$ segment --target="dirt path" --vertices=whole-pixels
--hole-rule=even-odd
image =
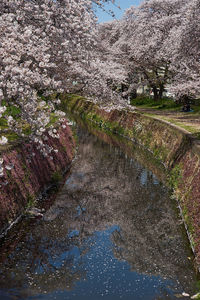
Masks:
[[[150,115],[163,120],[167,121],[180,127],[183,128],[189,132],[200,136],[200,117],[199,113],[187,112],[179,112],[171,110],[167,111],[162,111],[154,109],[148,108],[144,108],[136,107],[136,109],[144,114]]]

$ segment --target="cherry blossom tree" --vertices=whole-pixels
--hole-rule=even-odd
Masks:
[[[101,24],[98,29],[98,39],[100,42],[102,56],[101,61],[107,62],[105,64],[105,70],[103,67],[102,69],[107,75],[108,80],[111,82],[118,92],[120,91],[122,96],[126,96],[126,92],[124,90],[128,84],[130,84],[129,80],[130,78],[129,61],[129,57],[127,41],[123,41],[124,34],[126,31],[126,22],[123,20],[116,20],[114,21],[108,22]],[[131,76],[131,83],[133,79],[133,76]]]
[[[107,34],[107,30],[103,28],[109,26],[109,23],[107,24],[99,24],[95,30],[96,43],[89,55],[91,56],[88,62],[88,67],[82,72],[81,72],[76,84],[77,92],[87,96],[91,97],[93,101],[97,101],[100,105],[107,104],[112,105],[123,104],[124,102],[120,95],[115,91],[116,87],[121,83],[126,81],[126,71],[121,63],[121,57],[116,55],[112,50],[107,43],[106,39],[103,38],[104,33]],[[110,22],[110,24],[112,27],[115,22]]]
[[[166,51],[169,46],[168,39],[171,31],[180,21],[180,13],[186,1],[184,0],[151,0],[149,1],[144,1],[138,8],[132,7],[126,11],[125,18],[127,22],[126,31],[128,31],[128,42],[130,55],[131,67],[133,71],[139,75],[139,85],[148,86],[153,91],[154,99],[158,99],[162,97],[165,86],[171,82],[172,74],[170,71],[171,55],[170,51]]]
[[[170,89],[176,94],[179,99],[186,99],[183,101],[188,101],[189,98],[194,98],[199,97],[200,93],[200,63],[199,59],[200,51],[200,1],[194,0],[187,3],[183,8],[181,12],[181,22],[179,22],[178,26],[174,27],[169,37],[169,43],[172,46],[168,48],[171,56],[171,68],[174,74],[174,77]]]
[[[102,25],[99,37],[107,49],[113,57],[120,57],[122,66],[126,71],[126,79],[130,88],[129,92],[141,86],[146,86],[154,92],[154,99],[158,99],[162,97],[163,92],[166,87],[178,96],[189,94],[197,95],[199,90],[199,65],[198,57],[199,53],[199,34],[198,21],[199,1],[194,1],[189,3],[185,0],[150,0],[144,2],[138,7],[130,6],[122,20],[110,22]],[[115,74],[117,77],[117,68]]]
[[[85,63],[87,52],[92,46],[92,39],[91,28],[93,24],[92,12],[90,9],[91,5],[90,1],[56,1],[47,0],[45,1],[5,1],[1,1],[0,8],[1,36],[0,54],[1,52],[0,69],[0,101],[4,100],[8,103],[13,102],[22,110],[21,117],[31,125],[33,131],[41,116],[34,117],[38,107],[37,94],[39,90],[49,90],[50,88],[56,90],[65,88],[68,76],[78,71],[74,67],[74,63],[79,59],[80,65]],[[44,113],[44,103],[39,106]],[[54,108],[49,105],[47,110]],[[46,120],[45,124],[40,124],[45,126],[49,120]]]
[[[15,132],[18,136],[23,138],[27,136],[33,141],[38,143],[38,147],[42,150],[44,155],[50,154],[53,150],[46,145],[45,140],[49,137],[44,134],[51,121],[51,114],[54,113],[60,123],[64,121],[63,117],[64,113],[56,109],[59,99],[46,98],[40,99],[41,95],[47,96],[53,92],[57,92],[69,91],[74,80],[82,78],[84,81],[91,72],[90,54],[95,46],[95,32],[96,20],[93,11],[93,4],[100,5],[103,7],[103,3],[108,1],[86,0],[55,0],[11,0],[13,1],[2,0],[0,4],[0,23],[1,27],[0,38],[0,117],[5,119],[9,129]],[[56,129],[51,125],[48,130],[48,135],[57,138],[59,137]],[[4,132],[0,132],[0,144],[2,145],[8,142]],[[12,105],[17,109],[18,113],[17,117],[12,115],[9,108]],[[3,176],[3,162],[1,158],[0,165],[0,176]]]

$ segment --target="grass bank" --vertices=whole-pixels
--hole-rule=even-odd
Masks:
[[[178,104],[172,99],[166,98],[156,101],[148,97],[142,96],[131,100],[131,104],[136,107],[136,110],[143,114],[162,120],[166,121],[179,127],[185,130],[189,133],[192,133],[196,138],[200,139],[200,100],[196,100],[192,101],[191,106],[191,112],[182,112],[182,104]]]

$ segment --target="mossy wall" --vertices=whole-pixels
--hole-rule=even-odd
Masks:
[[[4,164],[7,165],[13,163],[14,167],[10,170],[6,170],[5,177],[0,178],[0,233],[2,233],[18,216],[22,214],[29,205],[37,198],[39,194],[52,184],[55,176],[55,174],[63,174],[65,170],[69,167],[73,157],[75,147],[72,133],[68,125],[66,123],[66,128],[60,128],[59,133],[60,138],[49,138],[47,144],[58,150],[58,152],[53,152],[52,154],[53,160],[49,157],[44,157],[38,149],[36,144],[23,143],[15,146],[6,151],[0,153],[4,160]]]
[[[95,104],[79,96],[62,95],[62,109],[67,109],[72,112],[78,114],[83,118],[97,123],[102,128],[110,130],[114,133],[116,132],[133,140],[142,145],[154,154],[156,158],[163,162],[166,168],[171,168],[175,162],[179,160],[189,147],[190,150],[192,140],[191,136],[183,130],[179,129],[175,126],[164,121],[161,121],[148,116],[143,115],[139,113],[125,110],[113,110],[109,112],[100,108]]]
[[[62,95],[62,108],[79,115],[87,122],[93,122],[103,129],[122,135],[140,144],[153,153],[155,158],[163,163],[169,174],[169,183],[174,191],[175,197],[179,200],[179,204],[183,214],[184,221],[190,237],[190,241],[195,252],[197,265],[200,266],[200,147],[195,139],[189,134],[183,130],[169,123],[138,113],[125,110],[118,110],[106,111],[90,101],[78,96]]]

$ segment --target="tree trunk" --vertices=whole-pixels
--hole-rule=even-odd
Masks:
[[[129,95],[131,99],[133,99],[137,98],[137,90],[135,89],[131,91]]]
[[[156,86],[153,86],[152,88],[154,96],[154,100],[157,101],[159,98],[158,90]]]
[[[164,86],[162,85],[160,85],[159,88],[160,88],[159,91],[159,99],[162,99],[164,90]]]
[[[180,97],[179,102],[183,103],[182,111],[187,112],[189,112],[191,109],[190,103],[190,99],[187,95],[183,95],[185,96]]]
[[[153,92],[154,96],[154,100],[157,101],[161,99],[162,99],[163,94],[164,90],[164,86],[162,84],[161,86],[160,84],[159,89],[155,86],[152,87]]]

